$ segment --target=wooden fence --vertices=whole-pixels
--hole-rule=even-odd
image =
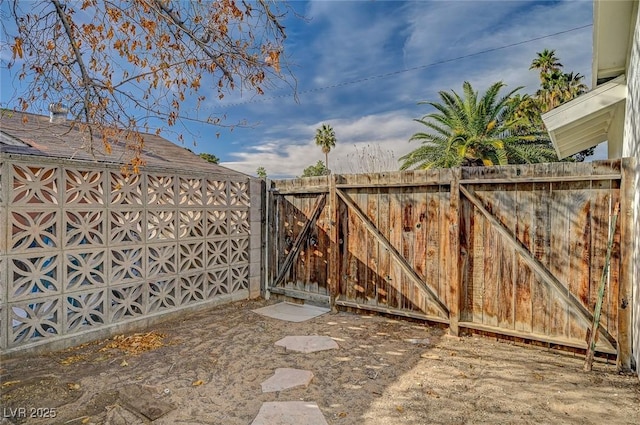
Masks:
[[[613,203],[620,201],[623,212],[616,231],[597,349],[604,353],[618,353],[621,364],[628,364],[630,356],[631,265],[624,247],[630,241],[628,213],[631,183],[623,170],[624,160],[582,164],[565,163],[352,175],[273,181],[269,189],[267,208],[269,242],[268,288],[270,292],[347,307],[390,313],[448,324],[454,334],[462,328],[577,348],[585,348],[606,251]]]

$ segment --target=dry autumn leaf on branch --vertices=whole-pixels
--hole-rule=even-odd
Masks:
[[[289,9],[285,3],[265,0],[250,2],[230,0],[206,1],[135,0],[127,2],[106,2],[94,0],[80,2],[12,0],[7,12],[12,22],[3,25],[6,40],[14,40],[1,47],[11,59],[7,64],[19,90],[7,107],[25,111],[43,111],[51,102],[67,105],[72,122],[83,123],[87,149],[92,152],[99,148],[108,154],[114,142],[124,142],[129,149],[128,168],[136,172],[145,163],[142,159],[143,133],[153,133],[160,129],[165,130],[186,120],[221,125],[221,117],[211,113],[211,103],[235,90],[260,94],[280,80],[292,87],[292,76],[282,58],[286,34],[282,23]],[[208,111],[199,109],[207,101]],[[175,131],[181,141],[182,131]]]

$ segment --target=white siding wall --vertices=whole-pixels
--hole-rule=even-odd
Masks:
[[[623,157],[636,157],[634,185],[635,189],[633,215],[633,222],[636,227],[634,232],[633,249],[635,259],[632,273],[633,299],[633,309],[632,326],[633,350],[636,363],[636,369],[640,377],[640,223],[640,187],[640,8],[638,8],[631,50],[630,62],[626,73],[627,77],[628,91],[626,105],[623,150]]]

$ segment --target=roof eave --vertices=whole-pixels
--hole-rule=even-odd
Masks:
[[[593,11],[593,51],[592,74],[592,87],[596,88],[600,84],[625,73],[630,55],[631,43],[638,6],[638,0],[623,0],[609,1],[595,0]]]
[[[618,105],[626,99],[627,90],[625,76],[622,75],[573,100],[562,105],[542,115],[543,120],[559,158],[564,158],[607,140],[609,128]]]

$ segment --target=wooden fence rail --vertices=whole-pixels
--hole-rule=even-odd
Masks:
[[[603,269],[612,207],[619,200],[623,212],[628,205],[629,176],[624,175],[630,159],[582,164],[563,163],[331,176],[271,182],[268,211],[270,240],[267,291],[344,306],[447,323],[455,335],[462,328],[582,349],[586,348],[586,332],[592,321],[598,281]],[[618,353],[619,365],[629,364],[630,352],[630,264],[626,258],[629,223],[623,219],[616,228],[597,348],[601,352]]]

